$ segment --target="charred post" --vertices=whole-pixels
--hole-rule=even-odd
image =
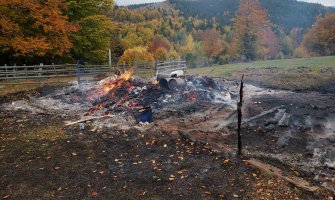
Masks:
[[[237,104],[238,118],[238,155],[241,156],[242,154],[242,147],[241,134],[241,130],[242,114],[242,110],[243,94],[243,83],[244,75],[243,75],[241,80],[240,89],[240,100]]]

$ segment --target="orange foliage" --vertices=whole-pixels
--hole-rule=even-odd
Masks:
[[[328,14],[323,18],[318,19],[316,23],[314,25],[304,37],[303,41],[304,45],[309,51],[314,53],[314,54],[327,56],[328,55],[334,55],[335,53],[335,14],[333,13],[329,13],[331,14]]]
[[[257,56],[263,58],[272,57],[276,55],[279,51],[279,46],[278,41],[275,35],[272,30],[272,25],[268,18],[268,14],[267,10],[262,8],[258,0],[241,0],[239,8],[235,19],[234,30],[234,35],[230,49],[231,57],[237,58],[243,54],[248,59],[254,60]]]
[[[17,56],[42,56],[46,54],[53,56],[61,56],[68,52],[72,45],[69,34],[78,30],[78,27],[68,22],[68,18],[63,13],[66,9],[66,3],[62,0],[46,0],[42,1],[20,0],[0,0],[0,45],[3,51],[8,51],[12,52]]]
[[[207,30],[202,34],[201,39],[202,39],[201,44],[202,49],[203,53],[207,56],[208,59],[212,59],[212,58],[221,54],[224,50],[223,42],[220,37],[220,33],[216,30],[214,29],[210,29],[212,30]]]
[[[119,61],[120,64],[126,63],[127,64],[133,64],[139,62],[152,62],[154,59],[153,55],[149,52],[148,51],[146,47],[134,47],[136,48],[128,49],[127,49],[121,57]]]

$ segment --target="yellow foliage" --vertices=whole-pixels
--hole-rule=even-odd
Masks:
[[[119,61],[119,64],[123,64],[124,63],[129,64],[133,64],[137,62],[143,62],[143,61],[147,62],[151,62],[154,60],[154,56],[150,53],[148,52],[147,48],[142,46],[138,46],[130,49],[127,49],[121,57]]]

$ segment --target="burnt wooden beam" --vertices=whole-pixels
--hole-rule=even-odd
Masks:
[[[243,75],[241,80],[240,89],[240,100],[237,104],[238,120],[238,155],[241,156],[242,154],[242,149],[241,132],[242,115],[242,110],[243,94],[243,83],[244,75]]]

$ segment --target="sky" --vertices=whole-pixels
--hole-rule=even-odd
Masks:
[[[138,4],[145,3],[160,2],[164,0],[115,0],[118,5],[123,5]],[[302,0],[308,2],[319,3],[327,6],[331,6],[335,7],[335,0]]]

